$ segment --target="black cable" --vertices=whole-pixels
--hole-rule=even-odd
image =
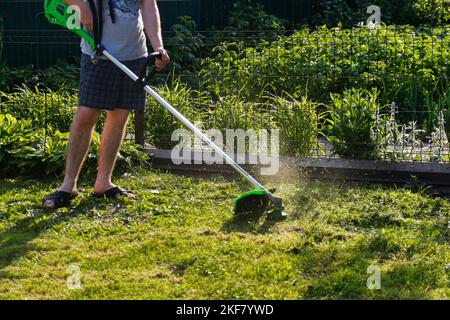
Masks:
[[[112,1],[113,0],[109,0],[109,11],[112,23],[115,24],[115,15],[113,6]]]
[[[101,38],[100,40],[101,35],[99,32],[99,27],[98,14],[96,6],[94,0],[88,0],[89,5],[90,7],[91,13],[93,17],[93,32],[94,40],[96,47],[101,43]],[[101,3],[103,1],[102,0],[99,2]]]
[[[97,52],[100,56],[102,54],[100,53],[102,52],[98,51],[102,43],[103,27],[103,0],[97,0],[98,6],[97,16],[98,28],[99,37],[98,38],[97,48]]]

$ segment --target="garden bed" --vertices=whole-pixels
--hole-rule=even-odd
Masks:
[[[442,192],[450,192],[450,165],[446,164],[438,163],[404,162],[393,162],[369,160],[356,160],[337,158],[304,158],[280,157],[280,172],[269,178],[274,179],[283,179],[283,177],[294,177],[298,175],[321,179],[338,179],[350,181],[376,182],[391,183],[409,183],[413,182],[418,185],[431,186],[437,188]],[[154,168],[169,170],[173,172],[194,172],[208,174],[233,174],[235,170],[226,164],[215,164],[213,165],[202,163],[174,165],[170,150],[146,148],[145,152],[151,156],[151,161]],[[189,159],[202,159],[202,151],[187,152],[184,156]],[[257,174],[261,173],[261,165],[252,165],[246,164],[245,167],[253,171]],[[231,155],[235,158],[237,155]]]

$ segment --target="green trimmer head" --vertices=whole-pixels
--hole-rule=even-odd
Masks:
[[[283,207],[281,198],[276,197],[271,193],[265,190],[256,189],[246,193],[238,197],[234,202],[233,209],[236,215],[252,214],[256,214],[261,215],[267,213],[269,218],[278,220],[286,218],[287,214],[283,212],[284,207]]]

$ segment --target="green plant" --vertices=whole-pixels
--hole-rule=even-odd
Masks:
[[[382,21],[387,24],[416,24],[418,19],[417,15],[414,9],[413,4],[414,0],[363,0],[359,1],[349,0],[314,0],[312,3],[313,15],[308,19],[310,24],[314,26],[321,25],[334,26],[341,25],[344,27],[351,27],[355,26],[361,22],[366,22],[370,14],[367,13],[367,8],[372,5],[376,5],[380,7],[382,16]]]
[[[24,66],[20,68],[12,68],[7,65],[6,62],[0,62],[0,92],[10,92],[18,87],[22,87],[26,83],[32,80],[33,76],[33,69],[32,65]]]
[[[1,126],[0,131],[0,160],[1,172],[5,173],[24,174],[34,174],[42,171],[46,174],[54,173],[62,170],[64,165],[64,161],[55,161],[51,159],[57,159],[65,149],[64,140],[65,136],[58,131],[54,131],[51,127],[46,129],[33,128],[31,120],[23,120],[17,119],[10,114],[0,114],[0,122]]]
[[[356,25],[360,22],[365,22],[369,16],[366,9],[371,5],[376,5],[380,7],[382,16],[382,21],[387,24],[402,24],[417,25],[422,24],[435,26],[444,24],[450,21],[450,0],[364,0],[360,1],[348,0],[329,0],[325,1],[319,0],[314,0],[312,6],[314,14],[309,20],[311,25],[320,25],[337,26],[339,23],[345,27],[351,27]]]
[[[439,119],[442,113],[444,118],[444,123],[443,132],[450,136],[450,88],[447,88],[447,90],[443,90],[443,94],[437,94],[428,98],[425,102],[425,106],[428,117],[427,120],[427,132],[432,131],[429,129],[435,128],[437,124],[439,126],[441,122],[436,115],[439,115]]]
[[[385,105],[397,101],[402,111],[413,111],[401,114],[402,120],[406,122],[417,120],[420,125],[436,118],[439,106],[434,109],[432,113],[424,113],[424,107],[438,101],[448,87],[450,74],[450,53],[448,49],[450,43],[449,28],[421,29],[414,29],[410,27],[388,27],[377,30],[368,30],[365,26],[348,30],[321,28],[316,30],[302,29],[291,35],[270,43],[262,41],[256,47],[247,47],[242,43],[225,43],[213,49],[214,56],[203,61],[200,74],[205,84],[205,89],[217,96],[227,96],[239,93],[245,100],[258,101],[263,96],[276,95],[281,96],[285,91],[296,98],[307,95],[311,100],[326,103],[330,102],[330,93],[340,93],[351,88],[369,89],[374,87],[378,89],[381,104]],[[430,132],[431,126],[427,125],[426,130]]]
[[[203,47],[203,38],[197,31],[197,26],[194,20],[188,16],[181,16],[183,17],[178,17],[179,23],[172,26],[172,30],[175,35],[166,40],[166,46],[172,57],[171,63],[168,68],[168,73],[174,73],[178,76],[185,77],[188,82],[190,78],[198,72],[200,65],[201,52]]]
[[[272,97],[268,102],[274,108],[273,112],[275,124],[280,130],[280,150],[281,154],[299,157],[306,157],[318,152],[319,144],[318,138],[320,134],[319,126],[323,119],[324,114],[319,112],[317,103],[311,102],[305,96],[301,100],[297,100],[289,95],[287,98],[281,97]]]
[[[246,130],[253,129],[257,131],[260,129],[271,127],[270,120],[270,115],[267,106],[261,103],[247,102],[238,96],[224,96],[215,101],[211,102],[211,105],[207,107],[207,118],[204,125],[208,128],[213,128],[221,130],[225,133],[225,129],[239,129]]]
[[[432,148],[433,158],[432,160],[440,162],[445,162],[447,157],[447,162],[450,158],[450,145],[448,135],[447,135],[445,126],[446,124],[444,113],[443,111],[439,111],[439,116],[437,120],[437,124],[431,134],[430,141]]]
[[[64,133],[49,126],[45,128],[37,128],[33,126],[32,120],[24,119],[16,119],[12,114],[4,113],[0,115],[0,171],[2,174],[27,175],[50,175],[55,176],[63,174],[66,152],[68,143],[69,133]],[[139,147],[132,142],[126,141],[123,145],[118,158],[117,166],[118,170],[131,169],[136,165],[143,165],[148,158],[146,154],[139,151]],[[93,141],[85,163],[84,170],[90,175],[96,172],[98,151],[100,142],[100,135],[95,132],[93,136]]]
[[[449,144],[445,126],[446,125],[445,116],[449,112],[441,110],[436,118],[433,122],[433,126],[430,137],[425,135],[426,131],[420,128],[416,121],[411,121],[406,124],[398,122],[396,114],[396,106],[393,102],[390,109],[389,115],[382,114],[377,110],[375,118],[374,136],[378,146],[380,155],[384,160],[405,161],[421,161],[446,163],[450,161]]]
[[[46,88],[56,91],[62,91],[60,90],[70,91],[78,88],[79,82],[79,75],[80,71],[78,59],[75,63],[70,64],[63,60],[59,60],[56,64],[42,71],[37,74],[39,81],[45,89]]]
[[[12,93],[6,93],[0,92],[0,96],[4,110],[19,119],[30,119],[34,128],[45,128],[50,126],[64,132],[69,131],[75,109],[78,104],[77,94],[73,92],[68,92],[64,90],[53,91],[49,89],[43,92],[38,90],[38,88],[31,89],[24,85]]]
[[[3,112],[0,116],[0,164],[3,168],[9,164],[11,159],[11,154],[10,150],[16,145],[27,140],[27,135],[29,131],[28,127],[32,124],[30,120],[19,121],[11,115]]]
[[[355,10],[356,8],[349,1],[343,0],[334,0],[330,1],[315,1],[314,5],[315,13],[310,20],[313,25],[327,25],[331,26],[336,25],[339,23],[344,24],[344,26],[353,26],[363,18],[364,14],[359,6],[358,6],[360,10]]]
[[[225,32],[225,40],[230,41],[238,41],[242,40],[249,45],[253,45],[262,39],[264,39],[268,41],[277,39],[280,36],[284,34],[288,22],[266,12],[263,5],[253,0],[238,0],[234,2],[234,7],[230,14],[228,25],[224,30]]]
[[[327,132],[328,138],[333,147],[333,150],[339,155],[345,158],[360,159],[375,159],[379,158],[377,141],[374,137],[373,130],[375,126],[375,118],[376,112],[379,107],[377,100],[378,95],[376,90],[371,91],[352,89],[346,91],[341,95],[332,95],[332,104],[329,108],[330,116],[328,120]]]
[[[441,25],[450,22],[450,0],[415,0],[413,6],[417,12],[421,22],[433,25]]]
[[[146,140],[151,145],[158,148],[166,149],[170,149],[178,143],[171,140],[172,134],[175,130],[183,127],[183,124],[178,120],[163,106],[153,99],[149,99],[147,103],[147,108],[145,114],[145,128]],[[190,88],[178,78],[170,86],[166,84],[158,88],[159,94],[185,116],[189,118],[191,121],[195,121],[196,113],[196,108],[203,105],[205,98],[202,94]]]
[[[274,15],[267,13],[262,4],[254,0],[234,0],[232,3],[232,9],[229,14],[227,25],[221,30],[217,30],[214,26],[208,33],[208,37],[204,40],[206,48],[213,48],[223,42],[241,42],[246,46],[253,46],[261,40],[272,41],[277,39],[284,34],[289,26],[289,22]],[[208,56],[215,53],[208,51]]]
[[[79,76],[79,61],[71,64],[63,60],[59,60],[56,64],[44,70],[34,70],[33,65],[28,65],[16,68],[8,66],[7,62],[0,62],[0,92],[7,93],[18,91],[25,86],[33,90],[38,89],[43,92],[47,90],[60,92],[65,91],[70,92],[78,88]]]
[[[417,176],[413,175],[411,175],[409,181],[405,184],[405,188],[408,189],[409,189],[413,192],[417,193],[422,192],[427,188],[426,184],[423,183]]]

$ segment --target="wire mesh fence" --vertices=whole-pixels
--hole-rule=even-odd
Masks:
[[[425,27],[416,28],[399,26],[385,27],[371,30],[365,26],[351,29],[302,29],[281,37],[275,36],[269,31],[262,35],[260,30],[222,35],[234,42],[225,44],[213,43],[214,53],[203,63],[199,74],[178,74],[195,89],[194,98],[181,102],[190,106],[184,111],[207,128],[281,128],[281,151],[288,155],[321,158],[338,157],[392,161],[409,161],[449,163],[449,141],[450,125],[448,79],[449,75],[448,50],[450,45],[448,27],[431,28]],[[157,131],[148,122],[148,142],[157,144],[170,139],[170,132]],[[170,98],[178,92],[166,92]],[[157,114],[149,118],[157,121]],[[201,93],[206,93],[206,100]]]

